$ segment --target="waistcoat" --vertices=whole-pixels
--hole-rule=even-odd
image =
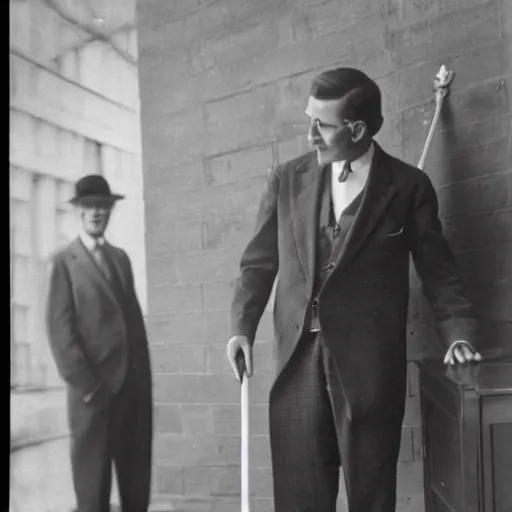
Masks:
[[[331,166],[325,166],[318,217],[319,221],[316,254],[316,263],[313,290],[313,298],[311,302],[311,310],[307,318],[306,330],[311,329],[319,329],[317,310],[318,302],[317,297],[329,273],[334,269],[336,257],[343,249],[348,234],[363,198],[364,188],[343,211],[339,219],[335,219],[331,191]]]

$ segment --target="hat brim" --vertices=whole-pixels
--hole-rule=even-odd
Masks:
[[[91,203],[98,202],[103,202],[114,203],[125,198],[125,195],[116,194],[112,194],[107,196],[103,195],[96,195],[76,196],[70,199],[69,203],[76,205]]]

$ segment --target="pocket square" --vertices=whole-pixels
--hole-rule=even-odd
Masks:
[[[401,235],[403,233],[404,229],[403,225],[402,228],[398,231],[390,233],[386,235],[387,238],[391,237],[395,237]]]

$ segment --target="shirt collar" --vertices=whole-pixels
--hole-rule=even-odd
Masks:
[[[79,236],[81,240],[86,247],[89,251],[93,251],[96,247],[97,245],[102,246],[103,246],[105,242],[105,238],[103,236],[101,237],[95,238],[86,233],[85,231],[81,230]]]
[[[373,142],[372,141],[368,149],[362,156],[355,160],[350,163],[352,171],[355,173],[363,171],[368,171],[371,165],[372,159],[375,151]],[[337,162],[333,162],[332,168],[334,172],[339,172],[343,167],[344,161],[339,161]]]

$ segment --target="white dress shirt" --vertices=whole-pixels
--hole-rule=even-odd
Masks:
[[[364,188],[367,181],[374,152],[374,145],[373,141],[366,153],[356,160],[350,163],[352,171],[345,182],[339,183],[338,178],[343,168],[344,161],[333,162],[331,166],[332,177],[331,182],[331,193],[335,218],[339,219],[343,211],[359,194]]]
[[[81,230],[79,236],[82,242],[100,268],[107,277],[108,278],[109,274],[108,270],[108,266],[106,266],[104,256],[99,248],[103,247],[105,243],[105,239],[103,236],[97,237],[93,237],[85,232],[86,231]]]
[[[85,231],[81,230],[79,234],[80,239],[91,254],[94,254],[95,250],[98,245],[101,246],[105,243],[105,239],[103,236],[95,238],[86,233]]]

